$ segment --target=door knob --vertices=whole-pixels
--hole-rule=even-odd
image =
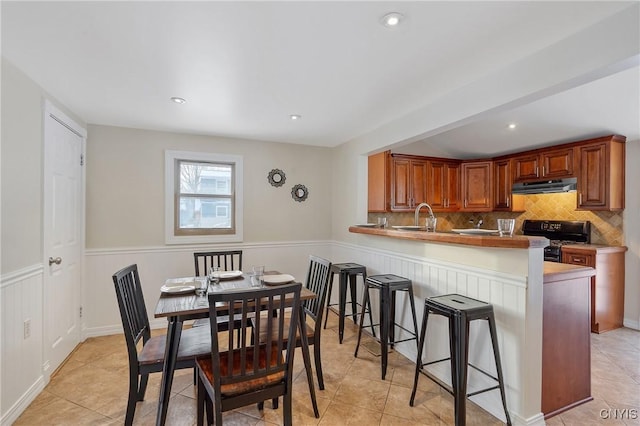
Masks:
[[[61,264],[62,260],[61,257],[57,257],[54,259],[53,257],[49,257],[49,265],[56,264],[58,265]]]

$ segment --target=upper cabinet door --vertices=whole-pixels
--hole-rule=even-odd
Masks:
[[[455,211],[459,209],[460,205],[460,163],[436,160],[429,160],[427,168],[427,201],[434,211]]]
[[[410,173],[410,160],[402,158],[396,158],[394,157],[392,161],[391,190],[391,209],[396,211],[411,210],[411,199],[410,184],[411,180]]]
[[[596,139],[592,142],[578,147],[579,167],[577,209],[582,210],[603,210],[616,211],[624,209],[625,205],[625,143],[626,138],[617,136]]]
[[[390,166],[389,162],[390,158],[390,152],[386,151],[368,157],[368,212],[388,212],[390,209],[390,174],[389,172]]]
[[[538,154],[530,154],[522,156],[517,156],[513,158],[514,176],[514,182],[518,182],[539,179],[539,173],[540,169],[539,164],[540,159]]]
[[[493,206],[492,197],[492,161],[479,161],[477,162],[466,162],[461,164],[462,180],[463,202],[462,211],[471,211],[476,212],[491,211]]]
[[[542,172],[541,174],[542,178],[558,179],[575,176],[574,171],[574,147],[561,149],[545,151],[541,153]]]
[[[412,211],[419,203],[426,202],[427,192],[426,186],[427,166],[427,160],[419,157],[396,155],[392,155],[391,192],[391,211]]]

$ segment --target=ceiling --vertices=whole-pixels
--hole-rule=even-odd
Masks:
[[[535,96],[503,99],[499,107],[479,108],[448,122],[391,132],[417,111],[437,110],[449,96],[503,71],[585,31],[612,17],[638,14],[638,2],[593,1],[579,2],[212,2],[2,2],[2,55],[87,123],[332,147],[353,140],[371,137],[399,152],[467,158],[492,156],[545,145],[613,133],[626,135],[629,140],[640,140],[640,48],[620,66],[594,69],[587,78],[575,79],[569,84],[551,84]],[[404,14],[400,27],[389,29],[380,24],[381,17],[392,10]],[[593,46],[593,56],[607,52],[611,46]],[[548,73],[553,65],[539,63],[541,74]],[[175,96],[187,99],[182,106],[169,101]],[[491,96],[500,93],[500,85],[493,85]],[[290,114],[300,114],[302,119],[291,121]],[[516,130],[507,129],[508,123],[517,123]]]

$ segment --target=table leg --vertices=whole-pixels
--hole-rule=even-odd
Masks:
[[[299,314],[299,331],[301,339],[301,346],[303,355],[304,363],[308,381],[309,389],[315,417],[320,418],[316,399],[314,382],[312,372],[311,362],[307,335],[305,330],[306,326],[305,322],[306,320],[303,308],[301,306]]]
[[[156,421],[156,426],[164,426],[166,419],[167,412],[170,394],[177,358],[178,348],[181,336],[182,326],[182,322],[176,317],[168,317],[168,328],[166,337],[165,358],[162,374],[161,386],[159,394],[159,398]]]

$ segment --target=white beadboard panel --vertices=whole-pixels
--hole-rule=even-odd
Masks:
[[[346,262],[355,262],[366,266],[368,275],[392,273],[412,280],[417,314],[418,328],[422,323],[425,298],[444,294],[457,293],[491,303],[494,307],[502,368],[506,384],[508,409],[519,424],[537,424],[541,418],[539,405],[540,394],[531,394],[529,380],[540,380],[540,372],[527,375],[527,366],[522,363],[526,351],[541,344],[541,313],[526,311],[535,309],[535,300],[528,300],[529,277],[521,272],[528,261],[528,250],[521,250],[520,265],[511,273],[481,268],[474,264],[464,265],[464,258],[459,259],[460,263],[386,250],[378,247],[353,245],[338,242],[333,245],[332,259],[335,263]],[[470,326],[469,345],[469,358],[471,363],[493,375],[497,374],[487,321],[473,321]],[[449,340],[448,323],[444,317],[437,315],[429,315],[427,338],[423,358],[425,362],[449,357]],[[491,391],[475,396],[473,400],[496,417],[505,420],[499,391]],[[407,329],[413,329],[409,305],[403,292],[397,295],[396,320]],[[414,362],[417,354],[417,345],[412,341],[397,344],[395,349]],[[525,320],[529,317],[540,322],[530,331],[525,325]],[[377,294],[371,296],[375,303],[372,307],[374,315],[378,315]],[[469,388],[478,387],[483,383],[474,383],[474,376],[470,375]],[[333,286],[332,300],[337,301],[337,285]],[[538,292],[533,291],[532,298],[539,297]],[[358,294],[363,293],[360,287]]]
[[[303,283],[306,278],[309,254],[331,259],[330,241],[297,241],[295,242],[261,243],[221,246],[200,246],[196,245],[176,247],[170,246],[91,250],[85,251],[85,275],[86,289],[83,302],[83,337],[96,336],[121,332],[121,321],[113,285],[112,276],[115,272],[131,264],[137,263],[150,322],[153,328],[161,328],[166,326],[166,319],[155,319],[153,315],[156,303],[160,295],[160,288],[168,277],[192,276],[194,272],[193,253],[197,251],[216,251],[238,249],[243,250],[243,270],[251,270],[252,265],[265,265],[266,269],[290,273]]]
[[[37,395],[44,388],[43,365],[43,266],[39,264],[2,276],[0,292],[1,310],[0,315],[1,369],[2,389],[0,402],[1,424],[11,424]],[[30,336],[25,338],[24,321],[30,321]]]

